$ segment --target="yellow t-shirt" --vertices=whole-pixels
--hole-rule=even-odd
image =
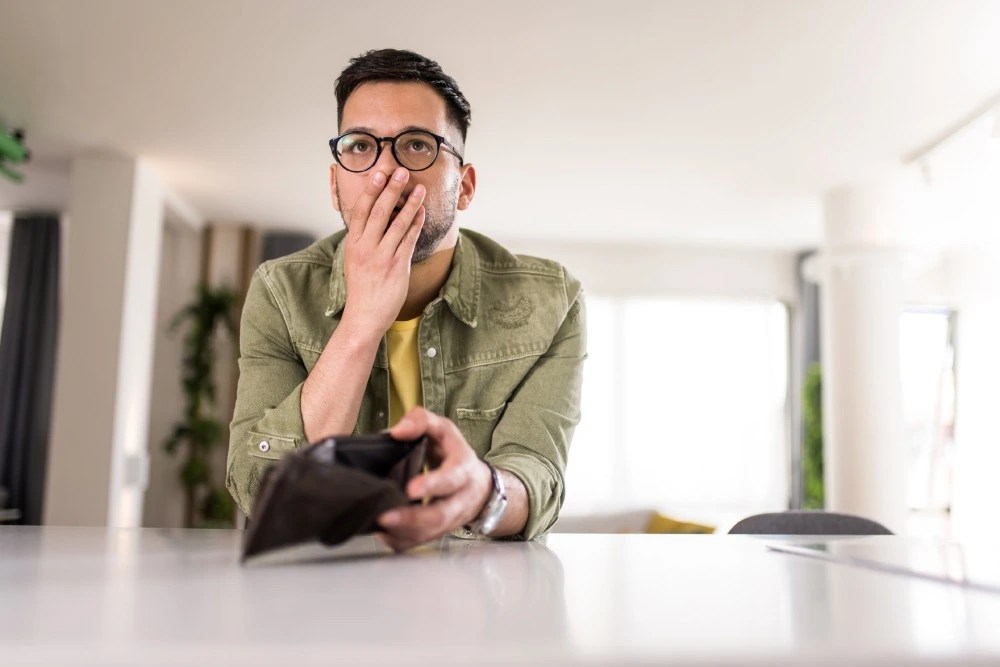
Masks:
[[[395,321],[386,332],[389,369],[389,426],[393,426],[414,406],[422,405],[422,388],[417,341],[418,328],[421,316],[414,319],[405,321]]]

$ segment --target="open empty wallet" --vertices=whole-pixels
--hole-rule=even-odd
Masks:
[[[386,433],[327,438],[288,455],[267,470],[263,478],[243,544],[243,560],[272,550],[317,540],[327,545],[336,545],[353,536],[378,531],[376,518],[387,510],[410,503],[405,490],[410,479],[423,471],[427,462],[427,437],[412,441],[394,440]]]

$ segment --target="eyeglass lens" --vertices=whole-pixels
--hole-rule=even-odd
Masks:
[[[413,131],[400,134],[394,141],[395,155],[401,166],[413,170],[421,170],[430,167],[437,158],[438,148],[436,139],[427,132]],[[336,145],[337,156],[341,164],[347,169],[353,171],[363,171],[374,165],[379,155],[377,142],[374,137],[365,133],[349,133],[340,138]]]

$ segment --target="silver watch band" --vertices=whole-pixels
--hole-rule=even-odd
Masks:
[[[493,492],[479,515],[465,527],[468,531],[482,535],[487,536],[494,531],[504,515],[507,505],[507,499],[504,486],[498,471],[492,464],[487,463],[492,475],[493,485]]]

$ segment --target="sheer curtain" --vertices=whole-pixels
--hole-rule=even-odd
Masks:
[[[788,405],[789,321],[787,308],[779,302],[659,298],[605,298],[588,296],[588,358],[586,362],[581,423],[574,438],[567,473],[567,493],[564,516],[638,509],[656,509],[675,516],[718,523],[759,511],[786,509],[789,497],[789,426]]]

